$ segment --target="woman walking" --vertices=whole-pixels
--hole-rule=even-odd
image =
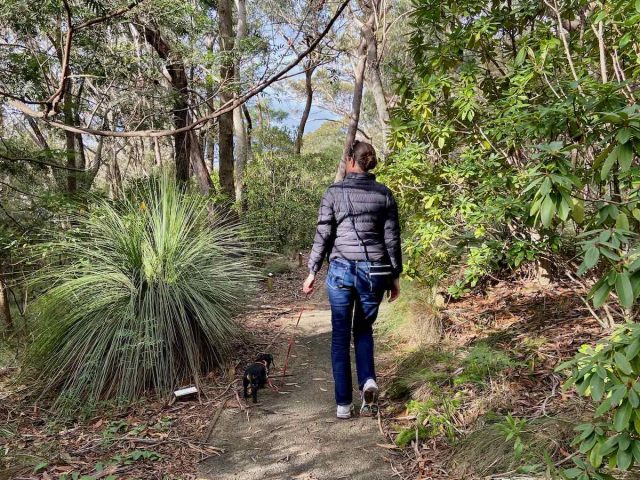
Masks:
[[[389,189],[375,180],[375,175],[369,173],[377,164],[375,150],[369,143],[355,141],[347,161],[345,179],[330,186],[322,198],[314,242],[308,265],[310,272],[303,285],[303,292],[310,293],[314,290],[315,277],[326,256],[330,262],[326,282],[332,317],[332,333],[331,354],[338,418],[349,419],[353,413],[350,342],[352,331],[355,353],[358,384],[362,399],[361,415],[370,416],[378,414],[378,387],[376,381],[374,358],[373,324],[377,318],[379,306],[387,291],[390,303],[399,296],[399,276],[402,270],[401,246],[397,207],[393,196]]]

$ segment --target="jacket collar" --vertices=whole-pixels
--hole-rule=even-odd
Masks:
[[[345,179],[366,180],[375,180],[375,174],[367,172],[361,172],[363,173],[355,172],[351,172],[346,175]]]

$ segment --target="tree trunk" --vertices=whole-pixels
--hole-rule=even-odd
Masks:
[[[3,272],[0,272],[0,313],[1,311],[4,318],[4,322],[9,330],[13,330],[13,322],[10,307],[8,292],[8,288],[5,277]]]
[[[243,103],[242,108],[244,114],[247,136],[247,155],[249,159],[252,158],[252,138],[253,124],[251,116],[249,111],[245,103]]]
[[[201,193],[206,196],[210,194],[212,186],[208,170],[207,170],[203,152],[196,134],[193,130],[188,131],[191,148],[191,164],[197,180]]]
[[[146,25],[142,27],[135,25],[139,29],[143,29],[142,33],[147,41],[157,53],[160,58],[166,62],[166,67],[170,78],[171,86],[175,93],[172,113],[175,128],[180,129],[188,125],[189,112],[188,91],[188,81],[183,61],[171,48],[158,31]],[[176,181],[185,185],[189,179],[190,149],[190,141],[188,133],[184,131],[174,134],[174,152],[176,171]]]
[[[354,73],[355,77],[353,98],[352,101],[352,109],[346,135],[342,158],[339,164],[336,176],[334,181],[340,181],[344,178],[346,171],[346,164],[352,145],[355,140],[358,127],[363,93],[364,77],[367,59],[367,43],[363,34],[357,53],[358,62],[357,62]]]
[[[304,131],[310,114],[313,98],[313,92],[312,77],[316,66],[308,62],[305,71],[305,82],[306,100],[305,105],[297,131],[296,142],[295,141],[294,152],[300,155],[303,142]]]
[[[219,38],[221,57],[221,76],[222,82],[220,96],[223,105],[233,101],[234,63],[232,56],[234,40],[231,0],[218,0],[218,11],[220,34]],[[234,132],[233,111],[222,114],[218,119],[219,135],[219,178],[222,191],[233,200],[235,196],[234,165],[233,151],[234,143],[233,136]]]
[[[249,150],[247,129],[243,117],[243,106],[239,106],[233,112],[234,133],[236,141],[235,150],[235,196],[239,206],[242,208],[243,193],[244,189],[244,170],[249,158]],[[237,15],[236,38],[235,49],[241,49],[243,41],[246,37],[247,33],[247,16],[245,0],[235,0]],[[240,54],[235,55],[234,80],[235,87],[234,99],[238,94],[238,86],[241,82]]]
[[[56,163],[47,140],[44,136],[37,123],[32,117],[25,115],[24,116],[32,130],[33,134],[32,137],[35,143],[42,149],[46,159],[51,163]],[[65,179],[63,174],[61,175],[60,169],[49,167],[48,169],[57,187],[61,189],[65,189]]]
[[[67,192],[71,194],[75,193],[77,190],[77,168],[75,142],[76,144],[75,134],[69,131],[65,131],[66,147],[66,165],[68,169],[67,172]],[[63,102],[64,123],[67,125],[74,125],[73,107],[72,104],[73,100],[72,95],[72,83],[71,79],[66,79],[64,89],[65,90]]]
[[[389,114],[388,105],[384,90],[380,69],[380,63],[378,57],[378,42],[374,28],[375,22],[368,22],[363,25],[362,31],[367,44],[367,60],[370,76],[369,80],[372,94],[374,98],[382,133],[382,149],[385,156],[387,151],[387,141],[389,118]],[[375,15],[372,11],[371,16]]]
[[[102,158],[103,154],[104,142],[105,137],[99,137],[93,162],[90,168],[85,172],[84,183],[84,187],[86,190],[90,190],[94,180],[97,175],[100,168],[102,164]]]

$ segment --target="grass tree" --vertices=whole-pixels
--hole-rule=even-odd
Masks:
[[[87,213],[77,217],[73,235],[49,245],[51,262],[38,274],[37,283],[45,289],[33,307],[38,316],[35,340],[30,350],[29,361],[42,393],[52,389],[60,393],[56,404],[60,407],[80,401],[93,403],[104,398],[132,400],[152,390],[163,395],[182,382],[198,382],[202,372],[221,363],[239,329],[232,317],[245,302],[255,277],[250,262],[248,238],[242,228],[213,213],[204,197],[183,191],[167,175],[135,187],[119,202],[100,201]]]

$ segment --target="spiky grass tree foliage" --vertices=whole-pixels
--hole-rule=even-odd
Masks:
[[[221,361],[239,330],[232,317],[246,301],[255,278],[249,258],[250,250],[241,227],[211,213],[206,200],[200,196],[181,191],[169,176],[136,187],[124,200],[114,203],[100,201],[88,214],[77,217],[77,235],[51,245],[50,264],[38,275],[38,283],[46,288],[34,306],[38,314],[36,334],[29,358],[43,391],[54,389],[60,392],[58,406],[70,400],[94,403],[100,399],[113,398],[130,401],[152,389],[159,393],[166,393],[183,381],[197,381],[200,374]]]

